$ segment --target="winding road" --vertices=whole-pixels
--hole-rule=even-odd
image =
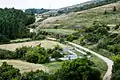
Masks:
[[[87,48],[85,48],[77,44],[70,42],[67,43],[83,50],[87,52],[91,52],[90,53],[95,55],[101,59],[105,62],[106,62],[106,63],[108,67],[108,68],[105,75],[104,74],[103,80],[110,80],[111,79],[112,71],[113,61],[95,52],[94,52],[91,50]]]

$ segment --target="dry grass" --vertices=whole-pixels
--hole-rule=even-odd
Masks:
[[[0,60],[0,66],[3,62],[7,62],[9,65],[13,65],[14,67],[19,69],[21,73],[28,72],[30,72],[32,69],[32,71],[41,70],[48,72],[48,68],[42,65],[43,64],[38,64],[30,63],[18,60]]]
[[[6,44],[0,45],[0,48],[3,49],[10,50],[11,51],[15,51],[16,48],[19,48],[23,46],[35,46],[40,44],[41,42],[41,46],[47,48],[53,48],[57,45],[59,45],[64,48],[66,47],[70,47],[69,46],[62,44],[61,44],[58,42],[47,40],[43,40],[41,41],[34,41],[28,42],[18,43],[10,44]]]

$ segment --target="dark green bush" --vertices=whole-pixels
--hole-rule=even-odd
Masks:
[[[61,55],[59,51],[54,51],[51,56],[53,58],[59,58],[63,57],[62,53]]]

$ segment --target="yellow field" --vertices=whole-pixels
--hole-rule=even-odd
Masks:
[[[9,65],[13,65],[14,67],[19,69],[21,73],[28,72],[32,71],[30,70],[34,71],[39,70],[37,69],[42,70],[48,72],[48,68],[42,65],[43,64],[38,64],[30,63],[19,60],[0,60],[0,66],[3,62],[7,62]]]
[[[59,42],[47,40],[43,40],[41,41],[36,41],[26,42],[20,43],[6,44],[0,45],[0,48],[3,49],[10,50],[11,51],[15,51],[16,48],[19,48],[23,46],[35,46],[41,44],[42,47],[49,48],[53,48],[57,45],[59,45],[64,48],[66,47],[70,47],[71,46],[64,45],[59,43]]]

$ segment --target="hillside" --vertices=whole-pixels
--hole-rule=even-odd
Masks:
[[[61,28],[70,28],[74,26],[78,26],[78,27],[82,26],[86,26],[88,27],[92,25],[94,21],[103,22],[101,23],[110,24],[116,24],[114,23],[119,24],[120,22],[120,18],[119,20],[120,16],[119,18],[120,14],[120,2],[116,2],[118,3],[114,3],[99,7],[93,8],[91,9],[78,12],[73,12],[68,14],[64,14],[59,16],[54,17],[50,17],[41,22],[34,23],[40,28],[45,27],[43,28],[48,27],[53,27],[57,26]],[[114,5],[117,9],[117,11],[113,12]],[[105,11],[107,11],[107,14],[105,14]]]

